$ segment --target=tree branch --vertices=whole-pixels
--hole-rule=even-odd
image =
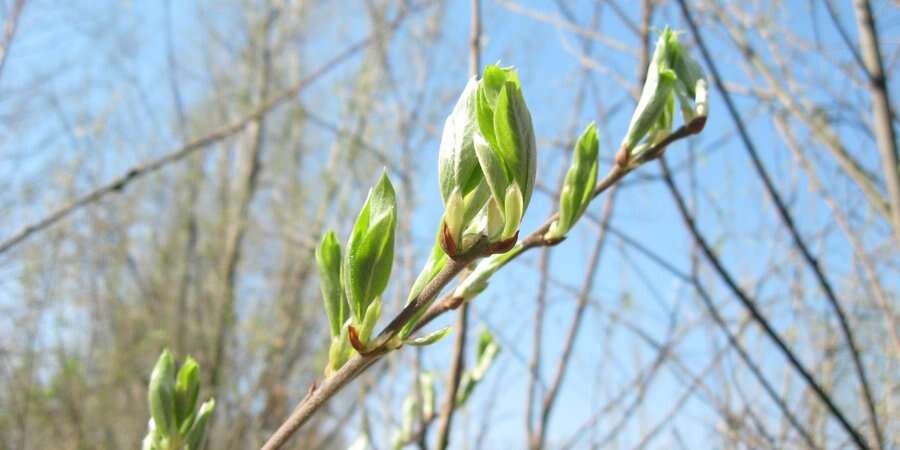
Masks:
[[[106,184],[58,208],[43,218],[22,228],[0,243],[0,254],[5,253],[30,237],[57,223],[76,211],[99,201],[108,194],[120,192],[131,182],[162,169],[214,144],[238,133],[277,107],[295,97],[308,86],[336,68],[374,41],[374,33],[349,46],[288,88],[277,95],[265,101],[250,114],[236,121],[226,125],[202,137],[198,138],[159,158],[135,166]],[[402,11],[391,23],[391,27],[398,27],[406,16],[407,9]]]
[[[825,276],[817,259],[812,254],[804,242],[787,207],[775,187],[759,156],[746,128],[729,93],[724,86],[717,67],[707,48],[685,0],[678,0],[683,15],[710,71],[715,84],[725,103],[728,111],[737,127],[740,137],[758,175],[763,182],[766,190],[776,207],[776,211],[793,238],[794,244],[809,267],[838,318],[839,324],[850,352],[863,392],[873,430],[880,447],[882,439],[870,385],[846,315],[829,281]],[[667,172],[667,185],[671,182]],[[898,184],[898,195],[900,195],[900,184]],[[892,167],[896,168],[896,158]]]

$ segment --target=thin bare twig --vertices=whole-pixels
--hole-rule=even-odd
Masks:
[[[892,122],[891,101],[883,65],[877,31],[869,0],[854,0],[860,46],[869,81],[869,89],[872,100],[872,110],[876,141],[878,146],[887,187],[890,198],[891,216],[896,237],[900,242],[900,164],[895,133]],[[873,427],[881,447],[884,443],[877,423],[873,417]]]
[[[193,154],[238,133],[251,124],[255,122],[275,108],[295,97],[308,86],[336,68],[373,42],[374,33],[346,48],[285,90],[264,102],[251,113],[204,136],[196,139],[161,157],[135,166],[106,184],[65,204],[41,219],[22,228],[0,243],[0,254],[7,252],[33,235],[57,223],[76,211],[97,202],[109,194],[120,192],[133,181],[160,170]],[[406,15],[401,14],[391,22],[391,27],[398,27]]]
[[[3,26],[3,39],[0,43],[0,76],[1,76],[6,63],[10,48],[14,38],[16,31],[18,28],[19,20],[26,3],[26,0],[15,0],[10,12],[7,16]]]
[[[776,207],[777,213],[792,236],[794,244],[813,273],[824,294],[835,312],[848,347],[864,394],[873,430],[880,445],[881,435],[871,389],[861,357],[846,315],[831,285],[822,270],[819,261],[810,251],[800,235],[792,216],[773,183],[761,160],[728,91],[724,87],[719,71],[692,16],[685,0],[677,0],[683,15],[710,71],[715,84],[725,103],[728,111],[737,126],[740,137],[758,175],[763,182],[766,190]],[[667,185],[671,183],[667,174]],[[900,195],[900,184],[898,184],[898,195]],[[864,440],[857,443],[864,446]],[[896,158],[892,167],[896,168]]]
[[[452,358],[452,363],[448,377],[444,403],[440,414],[435,449],[444,450],[448,447],[452,426],[452,421],[457,403],[457,394],[465,366],[465,349],[468,326],[468,304],[463,304],[459,309]],[[481,8],[480,0],[471,0],[470,7],[471,20],[469,42],[470,47],[469,64],[469,75],[476,78],[480,70]]]
[[[601,227],[591,256],[589,260],[580,292],[578,293],[576,306],[564,342],[553,377],[543,398],[540,419],[537,425],[531,448],[540,449],[544,447],[546,436],[546,429],[550,418],[569,364],[572,353],[588,301],[607,235],[607,227],[614,210],[616,187],[613,187],[606,200],[602,217]]]
[[[487,248],[482,242],[456,260],[450,259],[439,273],[426,286],[421,293],[406,305],[379,334],[373,342],[379,351],[354,357],[330,377],[317,384],[311,386],[309,392],[263,446],[261,450],[273,450],[281,448],[299,428],[303,426],[316,412],[336,394],[382,357],[393,350],[379,345],[387,342],[396,335],[407,322],[423,308],[428,308],[416,324],[414,331],[418,331],[437,317],[447,312],[458,308],[462,304],[462,300],[451,295],[446,296],[436,302],[432,302],[449,283],[459,275],[468,264],[487,254]],[[558,212],[547,217],[546,221],[507,253],[506,264],[530,249],[550,245],[556,243],[546,241],[544,236],[559,216]],[[646,151],[647,158],[658,158],[671,143],[695,134],[699,131],[696,124],[690,123],[679,128],[653,147]],[[603,179],[598,182],[592,193],[591,200],[595,199],[637,167],[614,165]]]
[[[869,449],[864,438],[859,433],[850,423],[844,414],[833,401],[831,397],[812,376],[795,354],[777,333],[758,308],[755,301],[748,296],[737,284],[731,275],[724,267],[700,232],[683,199],[676,188],[670,172],[664,160],[660,160],[664,175],[664,179],[675,201],[682,218],[691,234],[704,255],[714,268],[720,277],[762,328],[808,385],[829,409],[860,448],[865,450]]]

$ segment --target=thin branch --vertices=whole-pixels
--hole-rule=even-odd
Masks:
[[[440,415],[436,440],[436,450],[444,450],[448,447],[450,435],[452,430],[452,420],[457,404],[457,394],[465,366],[465,349],[468,324],[468,304],[463,304],[458,312],[457,327],[457,332],[454,343],[451,369],[448,377],[444,403]],[[471,19],[469,41],[469,75],[476,78],[480,71],[481,7],[480,0],[470,0],[470,15]]]
[[[577,303],[567,332],[554,375],[542,400],[542,409],[532,445],[532,449],[540,449],[544,447],[546,436],[546,429],[566,373],[583,318],[595,277],[607,235],[607,227],[614,209],[616,190],[615,186],[609,194],[605,202],[601,227],[591,256],[587,267],[581,289],[577,297]]]
[[[14,38],[16,31],[18,28],[19,20],[26,3],[26,0],[15,0],[11,10],[6,18],[3,27],[3,39],[0,43],[0,76],[1,76],[6,63],[10,48]]]
[[[675,201],[684,222],[703,254],[714,268],[720,277],[771,339],[809,386],[823,402],[861,449],[868,450],[869,448],[865,440],[851,424],[846,417],[798,358],[777,333],[766,318],[762,315],[757,306],[755,300],[751,299],[737,284],[730,273],[726,270],[700,232],[683,199],[678,192],[665,161],[661,160],[665,181]]]
[[[487,254],[487,247],[483,241],[457,260],[450,259],[444,267],[424,289],[398,313],[373,341],[379,351],[363,355],[355,356],[330,377],[320,383],[311,385],[307,395],[303,399],[261,448],[263,450],[273,450],[281,448],[299,428],[303,426],[314,414],[336,394],[386,354],[394,350],[380,345],[387,342],[396,335],[407,322],[422,308],[429,307],[416,324],[414,331],[418,331],[439,316],[451,310],[457,309],[462,304],[463,300],[449,295],[432,304],[433,301],[449,283],[459,275],[468,264]],[[506,264],[531,249],[554,244],[545,240],[544,236],[559,216],[558,212],[547,217],[546,221],[507,253]],[[657,158],[672,143],[697,133],[697,126],[691,123],[679,128],[656,145],[645,152],[648,159]],[[614,165],[607,174],[594,188],[591,199],[595,199],[637,167]]]
[[[900,355],[900,337],[898,333],[896,317],[894,312],[891,308],[889,298],[882,285],[871,259],[865,252],[864,246],[854,232],[847,218],[838,207],[837,203],[833,197],[827,190],[813,167],[811,161],[801,152],[799,144],[787,124],[785,118],[776,113],[774,119],[776,129],[780,133],[802,169],[806,172],[811,188],[820,194],[831,212],[836,222],[843,232],[863,267],[868,282],[873,291],[892,339],[895,351]]]
[[[436,450],[444,450],[448,448],[449,438],[452,428],[452,420],[456,406],[458,390],[459,386],[465,366],[465,347],[468,322],[468,304],[464,304],[459,308],[456,326],[457,331],[453,348],[452,363],[451,369],[448,378],[447,389],[439,421],[438,432],[436,440]]]
[[[872,100],[873,118],[875,135],[881,158],[886,183],[890,197],[891,215],[896,237],[900,242],[900,159],[896,142],[896,136],[892,123],[891,101],[883,65],[876,26],[872,13],[870,2],[866,0],[855,0],[854,4],[860,45],[867,70],[869,81],[869,89]],[[873,424],[879,443],[883,448],[883,439],[873,416]]]
[[[298,81],[292,86],[264,102],[250,114],[234,122],[224,126],[202,137],[198,138],[159,158],[133,167],[110,182],[60,207],[41,219],[22,228],[0,243],[0,254],[5,253],[27,239],[60,221],[76,211],[97,202],[107,195],[123,191],[128,184],[140,178],[160,170],[193,154],[238,133],[280,105],[294,98],[307,87],[338,67],[374,41],[374,33],[349,46]],[[390,23],[395,28],[399,26],[406,15],[402,13]]]
[[[730,114],[738,129],[739,135],[758,175],[762,181],[782,221],[791,234],[795,247],[799,250],[836,314],[843,334],[850,351],[868,409],[870,421],[880,447],[882,439],[874,404],[874,400],[864,366],[846,315],[830,283],[825,276],[817,259],[812,254],[803,240],[787,207],[775,187],[757,152],[754,144],[729,93],[724,86],[718,69],[689,10],[685,0],[678,0],[683,15],[691,31]],[[900,198],[900,179],[898,179],[897,193]],[[667,184],[672,184],[667,173]],[[893,167],[897,168],[895,158]]]

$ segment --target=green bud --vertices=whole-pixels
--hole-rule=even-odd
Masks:
[[[356,324],[362,323],[367,309],[374,299],[382,294],[387,286],[391,272],[394,248],[394,238],[396,226],[396,194],[385,172],[379,181],[370,191],[365,204],[357,219],[348,241],[341,269],[341,280]]]
[[[581,216],[591,200],[598,173],[598,164],[599,142],[595,124],[591,122],[579,138],[574,148],[572,163],[566,175],[560,197],[560,210],[558,220],[553,223],[544,238],[548,239],[558,239],[564,236]]]
[[[371,302],[366,311],[359,334],[359,338],[362,343],[367,343],[381,315],[381,310],[382,302],[380,298],[377,298]]]
[[[501,240],[506,240],[512,238],[518,230],[522,219],[524,206],[522,193],[517,183],[513,183],[507,188],[505,197],[504,208],[504,225]]]
[[[473,135],[478,131],[478,124],[476,116],[476,107],[479,82],[473,77],[469,81],[451,113],[445,121],[439,152],[438,169],[441,196],[446,206],[449,202],[449,197],[453,191],[459,191],[461,196],[465,196],[474,189],[480,183],[482,176],[475,153],[473,141]]]
[[[210,419],[215,407],[215,400],[211,399],[201,405],[196,418],[190,430],[186,436],[186,440],[187,450],[199,450],[203,448],[207,436],[208,426]]]
[[[199,367],[196,361],[192,357],[188,356],[178,372],[176,379],[175,390],[175,418],[177,426],[180,432],[185,432],[190,428],[199,393],[200,384],[199,373]]]
[[[702,129],[707,113],[707,82],[702,68],[694,59],[690,57],[678,41],[678,34],[667,28],[660,35],[649,67],[646,81],[627,133],[622,143],[622,147],[631,157],[638,156],[664,139],[670,134],[674,120],[674,101],[678,99],[686,126],[695,133]],[[630,158],[636,163],[642,162],[641,158]]]
[[[435,413],[435,403],[436,405],[435,395],[434,374],[430,372],[422,372],[419,379],[421,392],[422,404],[422,413],[425,418],[432,417]]]
[[[151,416],[158,432],[167,437],[177,434],[175,414],[175,389],[176,379],[174,358],[167,348],[161,354],[151,374],[149,386],[148,399]]]
[[[486,327],[480,334],[477,350],[477,362],[473,372],[473,377],[477,380],[481,380],[486,372],[492,365],[501,348],[492,334]]]
[[[408,296],[407,303],[412,302],[421,292],[425,287],[443,268],[446,263],[446,255],[442,250],[438,241],[437,237],[425,266],[415,281]]]
[[[404,343],[415,346],[427,346],[435,343],[442,339],[446,336],[452,331],[452,327],[444,327],[433,332],[429,334],[418,338],[410,339],[405,340]]]
[[[337,336],[340,332],[340,327],[346,319],[347,312],[342,292],[340,276],[341,266],[341,252],[340,245],[333,231],[328,231],[323,237],[321,242],[315,253],[319,274],[320,288],[330,328],[331,336]]]
[[[508,239],[517,229],[532,194],[536,169],[536,147],[532,120],[515,70],[492,65],[486,67],[479,88],[476,106],[480,133],[474,136],[473,142],[477,158],[494,201],[504,217],[503,231],[496,236]],[[513,184],[519,192],[514,198],[518,203],[511,205],[508,215],[506,201]],[[489,220],[488,225],[495,223]],[[489,236],[495,235],[488,231]]]
[[[330,376],[344,365],[352,355],[353,350],[348,338],[350,321],[347,321],[341,328],[340,334],[331,338],[329,350],[329,358],[325,370],[326,378]]]
[[[443,222],[446,226],[454,243],[458,249],[461,245],[463,229],[465,225],[463,222],[465,213],[462,192],[458,189],[454,189],[447,198]]]
[[[419,406],[414,395],[410,395],[403,401],[403,418],[401,428],[402,441],[407,443],[410,439],[419,415]]]
[[[497,203],[493,198],[488,203],[485,213],[485,222],[486,220],[485,233],[491,242],[501,240],[505,222],[504,221],[504,215]]]
[[[472,377],[471,371],[465,371],[461,378],[456,399],[456,407],[462,407],[471,395],[477,383]]]
[[[500,347],[491,333],[485,328],[479,336],[476,361],[476,365],[471,369],[466,371],[461,379],[460,386],[456,400],[457,406],[462,406],[468,399],[476,386],[484,377],[487,371],[492,365],[496,357],[500,351]]]

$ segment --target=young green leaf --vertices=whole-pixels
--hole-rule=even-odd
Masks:
[[[462,406],[467,400],[476,386],[484,377],[486,372],[492,365],[496,357],[500,351],[500,347],[491,333],[486,328],[480,333],[477,350],[476,365],[464,373],[460,383],[460,388],[456,400],[457,406]]]
[[[404,343],[415,346],[427,346],[435,343],[442,339],[446,336],[452,331],[452,327],[444,327],[424,336],[412,339],[405,340]]]
[[[560,197],[560,207],[559,218],[551,226],[544,238],[551,239],[562,238],[571,228],[580,217],[590,202],[598,174],[598,164],[599,142],[595,124],[591,122],[579,138],[573,152],[573,159],[565,178]]]
[[[176,379],[175,390],[175,421],[180,431],[187,431],[193,418],[194,410],[196,406],[200,388],[199,367],[197,363],[192,357],[188,356],[178,372]]]
[[[151,414],[157,430],[165,436],[169,436],[177,432],[175,420],[175,385],[176,381],[175,362],[171,353],[166,349],[161,354],[151,374],[149,386],[148,399]]]
[[[359,333],[359,338],[362,343],[367,343],[381,315],[381,307],[382,303],[380,298],[376,298],[371,302],[366,311]]]
[[[677,43],[674,33],[666,28],[658,39],[638,104],[634,112],[625,137],[621,145],[630,152],[649,133],[666,107],[677,83],[677,77],[671,66],[673,55],[678,50],[671,46],[673,42]]]
[[[496,103],[494,118],[494,128],[496,136],[497,145],[494,149],[502,163],[509,182],[514,182],[518,184],[523,196],[523,205],[527,207],[534,184],[536,165],[536,147],[532,120],[520,88],[517,83],[507,82],[501,90]]]
[[[473,77],[469,81],[451,113],[445,121],[439,152],[438,167],[438,172],[441,196],[446,206],[452,192],[457,189],[463,197],[476,188],[481,179],[481,172],[475,155],[473,136],[478,131],[477,113],[476,109],[478,86],[478,81]]]
[[[186,446],[187,450],[199,450],[203,448],[206,438],[210,419],[215,407],[215,400],[211,399],[201,405],[197,413],[197,416],[190,430],[186,436]]]
[[[421,391],[422,407],[422,413],[424,418],[432,417],[435,412],[435,387],[434,382],[435,377],[433,373],[429,372],[422,372],[419,378],[419,382]]]
[[[316,250],[315,255],[318,267],[320,288],[332,336],[340,335],[340,328],[347,317],[345,302],[342,293],[340,277],[341,265],[341,252],[340,245],[333,231],[328,231],[323,237],[319,246]]]
[[[519,228],[524,211],[523,195],[517,183],[513,183],[506,190],[504,206],[504,226],[500,240],[505,240],[514,237]]]
[[[357,219],[348,241],[342,265],[341,280],[352,311],[355,323],[360,324],[370,303],[384,291],[388,283],[392,267],[396,224],[396,194],[385,172],[370,192],[365,204]]]

